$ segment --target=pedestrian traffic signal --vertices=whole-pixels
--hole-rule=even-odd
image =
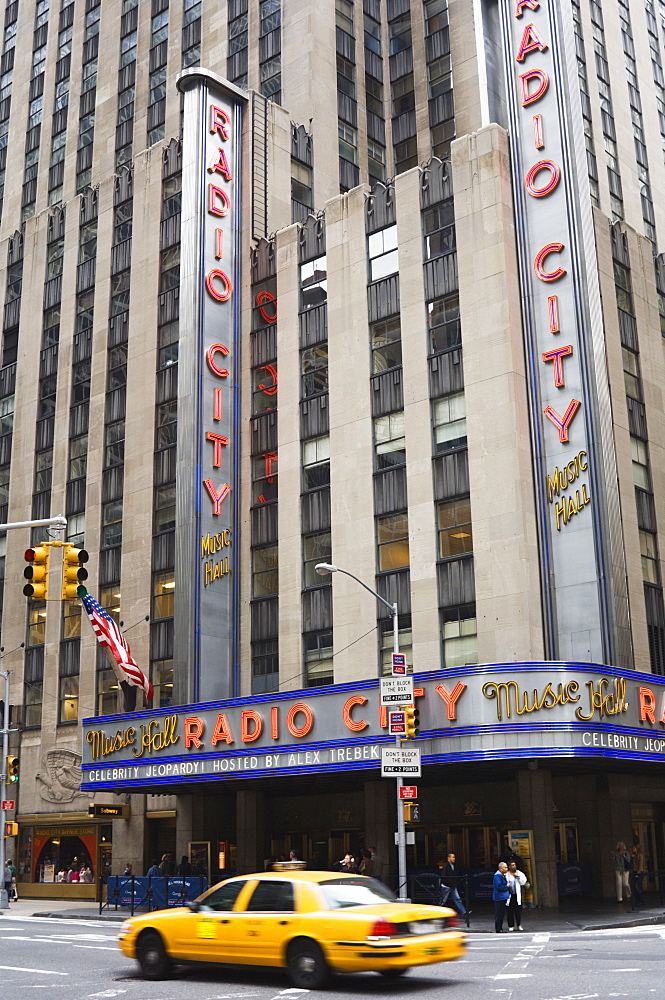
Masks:
[[[64,543],[62,586],[62,600],[74,600],[78,598],[77,587],[88,578],[88,573],[82,564],[88,562],[89,554],[85,549],[78,549],[71,543]]]
[[[14,822],[5,822],[4,827],[4,834],[5,838],[18,836],[18,823]]]
[[[405,710],[406,716],[405,739],[413,739],[418,737],[419,733],[419,709],[414,706],[407,706]]]
[[[406,801],[403,803],[404,809],[404,819],[405,823],[416,823],[420,822],[420,807],[418,802]]]
[[[7,765],[6,771],[8,783],[16,783],[19,779],[19,757],[12,755],[7,755],[6,761]]]
[[[29,582],[23,588],[24,595],[35,600],[47,600],[48,596],[49,547],[50,543],[45,543],[26,550],[24,556],[25,560],[31,564],[24,571],[24,576]]]

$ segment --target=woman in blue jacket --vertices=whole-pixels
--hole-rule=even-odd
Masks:
[[[493,878],[493,898],[495,910],[495,931],[499,933],[503,932],[503,921],[506,910],[507,901],[510,895],[510,890],[506,875],[509,866],[504,862],[499,862],[498,869]]]

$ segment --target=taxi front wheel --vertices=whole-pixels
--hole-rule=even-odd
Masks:
[[[329,970],[321,949],[313,940],[300,939],[291,943],[287,956],[287,965],[291,981],[294,987],[302,989],[315,989],[324,987],[329,977]]]
[[[137,944],[137,956],[142,973],[145,978],[154,981],[162,980],[169,977],[171,970],[171,963],[165,950],[163,942],[159,934],[153,930],[142,934]]]

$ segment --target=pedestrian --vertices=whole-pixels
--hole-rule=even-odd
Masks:
[[[359,874],[369,877],[373,876],[373,863],[371,853],[368,848],[363,848],[361,852],[361,860],[358,869]]]
[[[441,889],[440,906],[448,905],[448,901],[450,900],[460,916],[465,916],[467,912],[459,894],[458,885],[461,876],[456,867],[456,856],[454,852],[449,852],[447,856],[447,862],[443,869],[441,880]]]
[[[644,888],[644,879],[647,867],[644,853],[639,842],[631,848],[632,882],[636,905],[641,908],[645,905]]]
[[[161,859],[160,867],[161,869],[161,873],[166,876],[172,876],[175,872],[175,865],[172,854],[164,853]]]
[[[371,845],[368,848],[370,852],[372,863],[372,877],[381,882],[383,881],[385,865],[382,855],[377,854],[376,847]]]
[[[625,894],[625,899],[630,899],[631,895],[629,880],[629,876],[631,868],[631,859],[624,842],[618,842],[615,849],[611,854],[611,858],[614,866],[617,902],[622,902]]]
[[[357,867],[353,856],[349,853],[347,853],[337,866],[339,871],[345,873],[357,874]]]
[[[3,877],[4,888],[7,894],[7,900],[9,904],[9,902],[12,883],[12,874],[8,862],[5,862]]]
[[[186,877],[191,876],[192,872],[192,867],[187,856],[183,855],[176,871],[176,875],[182,877]]]
[[[516,930],[523,931],[521,920],[522,906],[522,887],[529,887],[526,875],[518,869],[516,861],[511,861],[508,865],[507,879],[510,891],[507,908],[507,914],[508,930],[512,931]]]
[[[292,861],[297,861],[302,860],[298,857],[298,853],[295,849],[291,849],[289,853],[289,860]]]
[[[124,876],[131,876],[133,875],[133,871],[132,869],[133,867],[131,863],[126,863],[125,869],[124,870],[122,874]]]
[[[493,892],[492,897],[494,902],[495,914],[495,929],[496,933],[503,933],[503,921],[506,910],[506,904],[509,898],[510,890],[506,876],[508,869],[508,865],[504,862],[499,862],[497,871],[494,875],[493,880]]]
[[[11,859],[7,859],[6,866],[10,869],[11,875],[11,890],[8,898],[10,898],[14,901],[18,901],[17,882],[16,876],[17,874],[15,866],[13,864]]]
[[[157,858],[154,858],[151,866],[147,872],[147,877],[151,878],[154,877],[162,877],[163,873],[162,869]]]

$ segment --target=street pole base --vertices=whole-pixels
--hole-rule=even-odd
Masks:
[[[8,893],[4,888],[0,890],[0,909],[5,909],[9,908],[9,898]]]

